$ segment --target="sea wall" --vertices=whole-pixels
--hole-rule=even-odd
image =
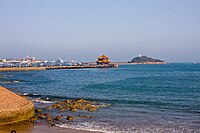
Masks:
[[[27,120],[34,115],[34,106],[33,102],[24,97],[22,97],[8,90],[7,89],[0,86],[0,125],[4,125],[8,124],[15,123],[22,121]]]
[[[12,68],[0,68],[0,72],[13,71],[28,71],[41,70],[46,70],[46,68],[44,67],[14,67]]]
[[[109,63],[111,64],[101,65],[96,65],[96,64],[88,66],[58,66],[42,67],[21,67],[5,68],[0,68],[0,72],[16,71],[33,71],[42,70],[46,70],[61,69],[78,69],[93,68],[118,68],[118,64],[113,64]]]

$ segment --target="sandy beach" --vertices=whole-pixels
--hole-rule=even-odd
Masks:
[[[70,133],[101,133],[99,132],[94,132],[79,130],[64,128],[62,128],[60,127],[47,125],[43,123],[39,123],[36,125],[32,123],[28,122],[20,122],[22,123],[17,123],[13,125],[10,125],[0,126],[0,133],[10,133],[12,131],[16,131],[16,133],[67,133],[65,132]]]

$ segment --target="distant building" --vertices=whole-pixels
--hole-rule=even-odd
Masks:
[[[99,56],[97,60],[97,64],[99,65],[108,64],[110,63],[110,61],[108,57],[109,56],[103,55],[101,56]]]
[[[7,61],[7,59],[2,59],[2,61],[0,62],[6,63]]]

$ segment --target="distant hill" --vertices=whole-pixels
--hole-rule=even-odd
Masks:
[[[139,56],[134,58],[128,63],[133,63],[146,64],[164,64],[165,62],[161,60],[157,59],[154,59],[150,57],[144,56]]]

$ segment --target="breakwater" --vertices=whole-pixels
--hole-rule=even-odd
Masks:
[[[44,67],[12,67],[10,68],[0,68],[0,72],[13,71],[29,71],[42,70],[46,70],[46,68]]]
[[[94,68],[118,68],[118,64],[109,64],[105,65],[96,65],[80,66],[56,66],[40,67],[20,67],[4,68],[0,68],[0,72],[13,71],[32,71],[43,70],[47,70],[62,69],[79,69]]]

